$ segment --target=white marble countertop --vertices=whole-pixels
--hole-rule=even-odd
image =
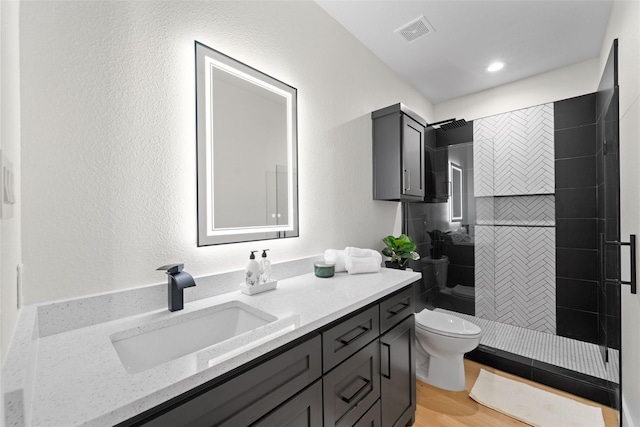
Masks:
[[[172,313],[165,309],[151,311],[106,321],[53,334],[38,332],[38,314],[47,312],[36,306],[23,307],[19,318],[13,342],[3,368],[3,379],[10,387],[3,389],[7,425],[40,426],[101,426],[117,424],[195,387],[219,376],[420,279],[420,273],[409,272],[383,268],[379,273],[354,275],[339,273],[328,279],[317,278],[312,273],[281,280],[275,290],[251,296],[235,291],[186,303],[184,310]],[[127,373],[111,343],[110,336],[114,333],[138,327],[152,321],[161,321],[234,300],[240,301],[280,319],[295,319],[294,326],[267,339],[255,340],[230,355],[216,357],[215,352],[200,351],[135,374]]]

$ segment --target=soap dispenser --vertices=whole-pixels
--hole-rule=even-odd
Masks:
[[[271,275],[271,265],[270,261],[267,257],[266,253],[270,249],[263,249],[260,262],[259,269],[259,283],[263,284],[269,282]]]
[[[259,251],[251,251],[250,257],[245,269],[245,282],[247,286],[253,286],[257,284],[259,276],[259,265],[255,258],[255,252]]]

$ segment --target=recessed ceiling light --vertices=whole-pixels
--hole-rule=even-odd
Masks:
[[[500,70],[505,67],[505,63],[501,62],[495,62],[493,63],[487,67],[487,71],[490,72],[495,72]]]

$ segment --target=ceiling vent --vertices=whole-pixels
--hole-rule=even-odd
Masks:
[[[424,16],[420,16],[420,17],[394,31],[398,34],[405,40],[408,42],[413,42],[419,38],[432,33],[435,32],[434,28],[432,27]]]

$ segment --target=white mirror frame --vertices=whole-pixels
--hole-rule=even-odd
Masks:
[[[196,106],[197,150],[198,246],[203,246],[290,237],[298,237],[297,172],[297,90],[286,84],[196,41],[195,46],[196,70]],[[212,128],[214,120],[212,109],[212,76],[214,67],[285,98],[287,115],[287,170],[289,171],[287,179],[287,224],[243,227],[216,228],[214,223],[213,136]]]

